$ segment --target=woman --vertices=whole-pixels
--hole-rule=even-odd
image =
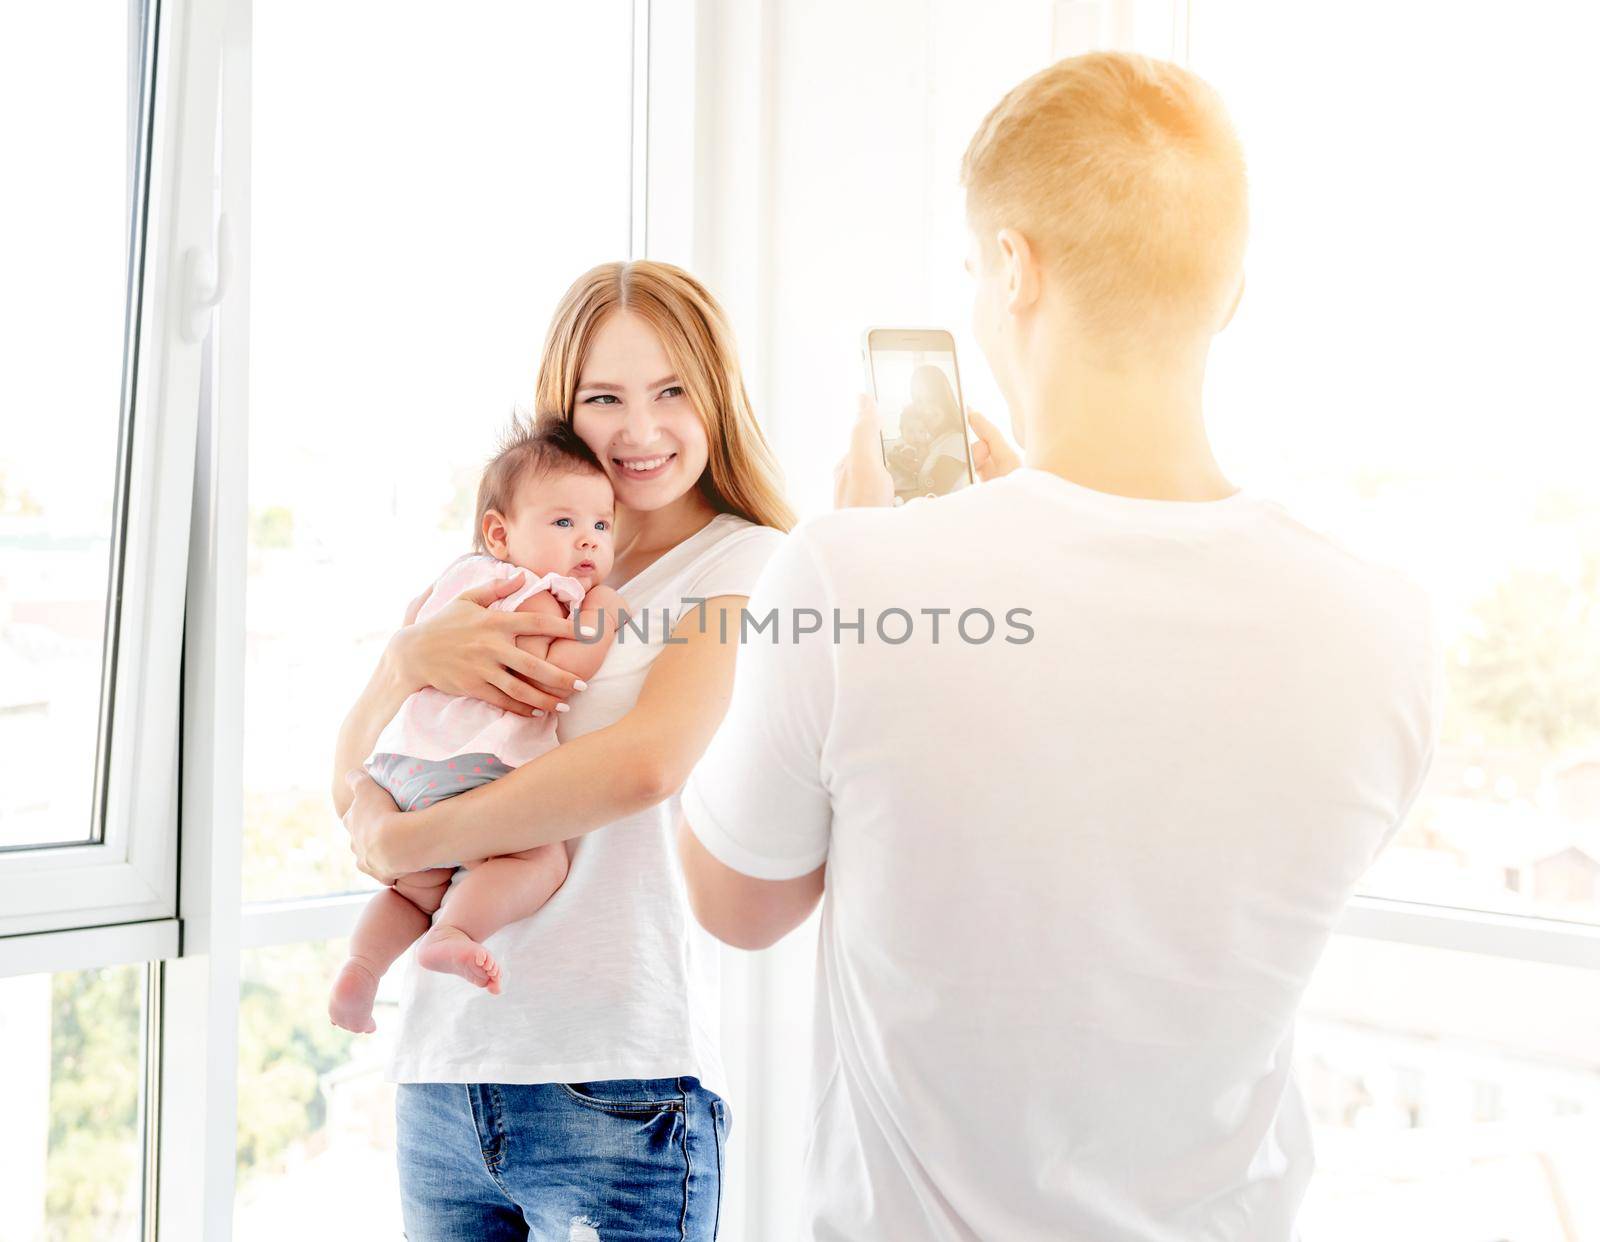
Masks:
[[[724,313],[700,283],[670,264],[604,264],[578,279],[558,307],[541,360],[536,399],[539,415],[566,417],[603,463],[617,494],[616,563],[608,579],[644,623],[624,633],[588,685],[516,648],[516,635],[566,633],[563,624],[487,609],[493,590],[463,597],[430,620],[399,631],[339,734],[335,790],[361,868],[385,883],[400,874],[575,838],[569,877],[538,915],[498,932],[495,949],[506,969],[506,992],[495,997],[444,975],[408,969],[396,1056],[398,1145],[405,1224],[412,1242],[446,1239],[714,1239],[728,1117],[716,1037],[718,984],[715,947],[690,916],[672,846],[681,786],[720,722],[732,684],[740,612],[761,565],[793,521],[774,460],[750,409]],[[408,694],[426,684],[519,711],[560,710],[559,747],[481,789],[406,815],[358,768],[379,732]]]
[[[915,474],[920,495],[943,495],[967,484],[967,439],[961,409],[947,375],[938,366],[922,365],[912,372],[910,383],[914,420],[910,409],[903,418],[903,425],[916,421],[921,454]]]

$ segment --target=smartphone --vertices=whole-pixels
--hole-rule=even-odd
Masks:
[[[869,387],[880,413],[882,456],[893,480],[895,505],[921,497],[937,497],[970,485],[975,478],[968,437],[953,337],[947,331],[934,329],[871,328],[863,334],[863,351]]]

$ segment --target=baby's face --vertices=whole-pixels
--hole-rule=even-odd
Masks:
[[[557,572],[580,581],[586,591],[604,580],[612,568],[614,557],[614,496],[612,486],[603,474],[588,472],[565,472],[526,479],[519,485],[515,507],[505,520],[505,560],[538,573]]]

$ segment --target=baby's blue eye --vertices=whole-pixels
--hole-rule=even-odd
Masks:
[[[555,524],[559,526],[566,524],[570,524],[571,520],[572,519],[564,517],[555,520]]]
[[[595,523],[597,530],[605,530],[609,528],[609,523],[603,520],[602,520]]]

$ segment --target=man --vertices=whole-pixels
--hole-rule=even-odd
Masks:
[[[1410,808],[1432,758],[1439,693],[1438,647],[1423,594],[1395,574],[1365,564],[1227,479],[1211,454],[1200,407],[1206,351],[1241,296],[1247,210],[1243,156],[1218,98],[1181,67],[1102,53],[1058,63],[1015,88],[985,119],[964,158],[977,338],[1008,400],[1026,463],[1010,471],[1002,441],[983,425],[984,484],[899,508],[853,507],[803,523],[773,557],[749,601],[754,621],[776,609],[780,625],[746,639],[726,720],[686,787],[680,847],[696,916],[729,944],[761,948],[797,926],[821,899],[817,1120],[806,1168],[806,1236],[822,1239],[1289,1240],[1312,1163],[1307,1120],[1291,1077],[1293,1019],[1306,984],[1353,886]],[[842,499],[877,506],[889,500],[869,406],[838,478]]]

